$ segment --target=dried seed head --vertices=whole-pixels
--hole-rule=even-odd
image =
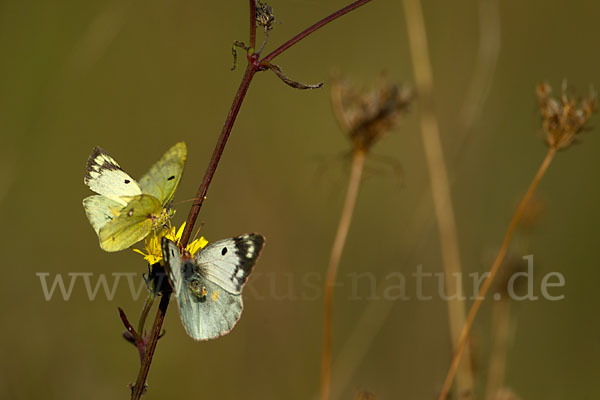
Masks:
[[[551,92],[551,88],[548,84],[544,83],[538,85],[536,91],[546,143],[552,148],[558,150],[566,148],[576,141],[580,132],[584,130],[589,119],[596,107],[597,95],[592,88],[588,96],[580,100],[569,94],[567,88],[566,81],[564,81],[562,87],[560,98],[554,98],[550,96]]]
[[[333,109],[340,125],[350,139],[355,150],[367,151],[387,132],[396,125],[399,114],[407,109],[414,96],[412,90],[397,84],[392,84],[383,79],[375,88],[368,91],[355,89],[350,83],[333,77],[331,93]]]
[[[265,32],[270,31],[273,27],[273,23],[275,22],[275,18],[272,7],[265,3],[263,3],[258,0],[256,2],[255,16],[256,24],[264,28]]]

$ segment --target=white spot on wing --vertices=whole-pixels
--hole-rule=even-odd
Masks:
[[[251,258],[253,257],[254,253],[254,247],[250,242],[248,249],[247,248],[246,258],[250,259]]]

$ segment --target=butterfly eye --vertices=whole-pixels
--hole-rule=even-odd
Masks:
[[[222,254],[223,256],[227,254],[228,249],[225,247],[222,249],[221,255]]]
[[[133,209],[132,209],[128,211],[127,216],[131,217],[132,216],[134,212]]]

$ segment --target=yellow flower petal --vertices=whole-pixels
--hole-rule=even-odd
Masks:
[[[175,227],[165,228],[160,231],[160,232],[149,235],[144,240],[144,248],[146,252],[138,249],[133,249],[133,251],[144,256],[144,259],[151,265],[162,260],[162,249],[161,245],[162,237],[165,237],[179,245],[186,223],[184,222],[177,230]],[[193,241],[186,246],[186,250],[193,256],[201,249],[205,247],[209,242],[203,237],[200,238]]]
[[[176,236],[177,242],[178,244],[181,239],[182,235],[186,225],[186,222],[184,222],[181,226],[177,232]]]
[[[190,253],[190,254],[194,255],[201,249],[205,247],[208,243],[208,242],[204,237],[200,237],[200,238],[193,241],[185,247]]]

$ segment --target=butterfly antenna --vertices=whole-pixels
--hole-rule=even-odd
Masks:
[[[189,199],[183,200],[176,202],[171,203],[174,205],[177,205],[191,202],[196,200],[196,198],[193,198]]]

